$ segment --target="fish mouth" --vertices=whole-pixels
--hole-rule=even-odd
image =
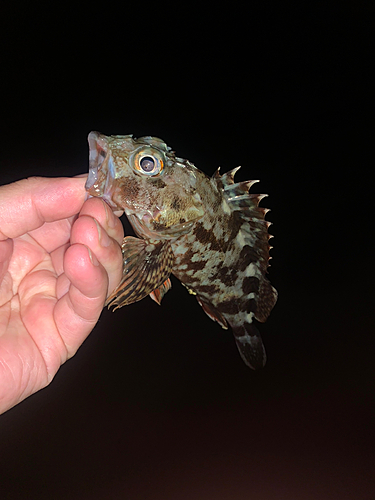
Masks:
[[[99,170],[103,163],[107,154],[105,149],[99,143],[100,134],[97,132],[92,132],[88,135],[89,153],[89,171],[88,178],[86,182],[86,189],[90,190],[98,185],[99,174]]]
[[[114,210],[124,210],[112,201],[113,195],[116,189],[115,168],[111,153],[108,147],[107,138],[98,132],[92,132],[88,135],[89,153],[89,172],[85,187],[88,192],[91,196],[102,197]]]

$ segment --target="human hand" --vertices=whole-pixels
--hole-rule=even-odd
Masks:
[[[62,363],[73,356],[95,325],[100,315],[106,298],[118,284],[122,276],[122,258],[120,246],[123,238],[123,229],[120,221],[102,200],[94,198],[85,201],[84,178],[31,178],[0,187],[0,414],[50,383]]]

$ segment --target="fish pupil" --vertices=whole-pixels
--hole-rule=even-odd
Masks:
[[[144,157],[143,157],[140,162],[140,166],[144,172],[151,172],[154,168],[155,164],[155,160],[151,157],[148,156]]]

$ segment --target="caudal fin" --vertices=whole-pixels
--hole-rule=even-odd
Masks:
[[[234,327],[233,332],[239,352],[246,365],[255,370],[263,367],[266,362],[266,352],[259,332],[255,325],[251,323],[246,323],[239,327]]]

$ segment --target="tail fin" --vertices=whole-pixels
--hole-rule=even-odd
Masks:
[[[255,325],[251,323],[246,323],[238,327],[233,327],[233,332],[239,352],[246,365],[255,370],[264,366],[266,362],[266,354],[260,334]]]

